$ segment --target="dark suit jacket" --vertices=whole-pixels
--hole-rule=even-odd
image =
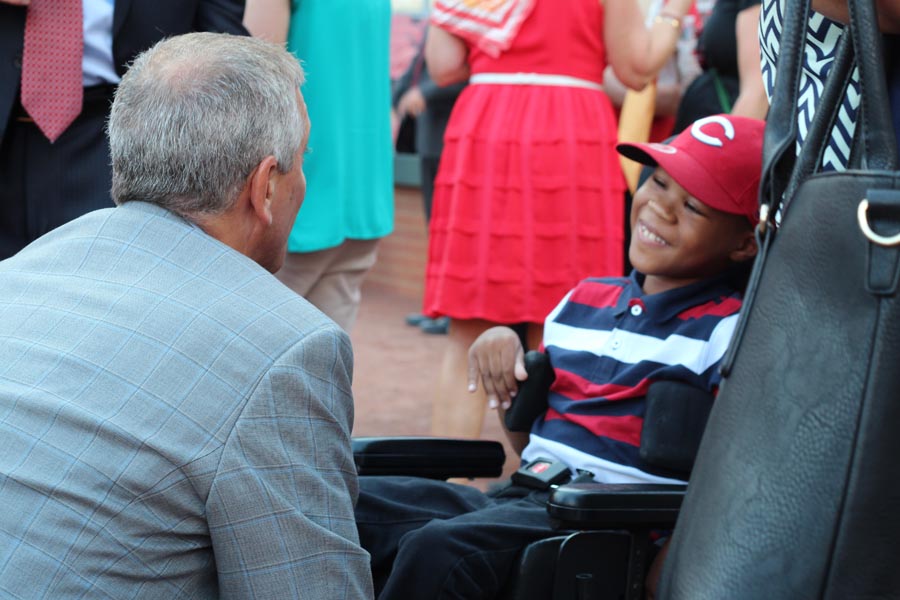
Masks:
[[[162,38],[194,31],[209,31],[247,34],[242,24],[244,0],[115,0],[113,31],[113,54],[117,71],[121,76],[125,71],[128,63],[140,52],[146,49]],[[10,114],[19,92],[26,8],[4,4],[0,4],[0,141],[3,136]]]
[[[415,141],[417,154],[427,158],[439,158],[443,147],[443,136],[453,107],[458,96],[466,85],[466,81],[439,88],[431,79],[424,61],[424,40],[409,67],[394,85],[393,104],[395,108],[403,94],[414,85],[418,85],[426,103],[426,108],[416,119],[416,134]]]

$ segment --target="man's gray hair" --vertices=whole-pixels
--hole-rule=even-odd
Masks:
[[[112,195],[116,203],[143,201],[155,203],[184,216],[222,213],[232,206],[250,173],[267,155],[275,156],[280,172],[290,171],[309,124],[302,116],[297,101],[304,74],[297,60],[282,47],[249,37],[209,33],[192,33],[163,40],[136,58],[118,86],[108,125],[113,171]]]

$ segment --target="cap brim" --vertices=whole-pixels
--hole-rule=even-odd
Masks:
[[[616,150],[624,157],[644,165],[656,167],[659,163],[646,149],[646,144],[626,143],[621,143],[616,146]]]
[[[623,143],[616,146],[617,151],[626,158],[647,166],[662,168],[680,185],[692,195],[705,202],[703,176],[706,171],[703,165],[699,164],[691,155],[671,145],[656,143]]]

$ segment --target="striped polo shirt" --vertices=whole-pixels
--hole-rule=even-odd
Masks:
[[[741,306],[741,295],[724,277],[702,281],[657,294],[645,295],[640,287],[644,277],[634,271],[629,278],[593,278],[580,282],[546,318],[543,343],[556,376],[550,391],[548,412],[534,423],[528,445],[522,454],[523,462],[542,457],[565,461],[570,468],[591,470],[596,481],[614,483],[642,482],[665,483],[678,481],[651,473],[638,456],[647,389],[656,380],[681,380],[715,394],[721,378],[717,368],[732,336]]]

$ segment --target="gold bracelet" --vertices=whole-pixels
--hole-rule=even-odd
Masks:
[[[681,19],[677,17],[671,15],[665,14],[658,14],[654,20],[654,24],[659,23],[668,23],[673,29],[677,30],[681,30]]]

